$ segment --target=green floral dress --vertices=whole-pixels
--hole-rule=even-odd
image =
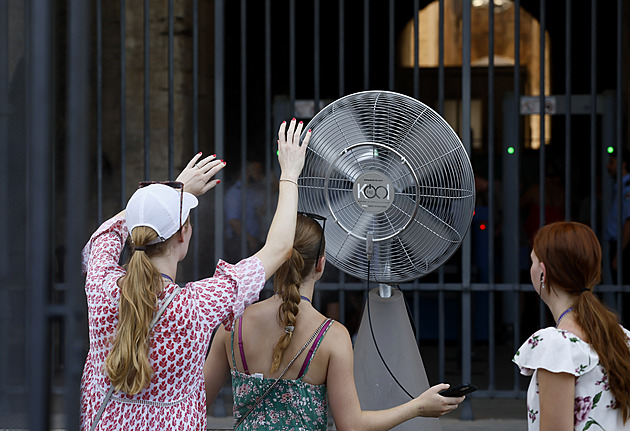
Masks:
[[[597,353],[585,342],[570,332],[550,327],[536,331],[520,348],[512,360],[520,367],[521,374],[532,377],[527,393],[528,431],[540,430],[540,404],[537,375],[540,368],[556,373],[564,372],[575,376],[574,431],[597,430],[613,431],[630,430],[630,422],[624,425],[620,409],[614,409],[616,401],[610,390],[606,370],[600,365]],[[630,332],[623,328],[626,335],[630,349]]]
[[[326,385],[314,385],[302,381],[303,376],[307,373],[311,362],[332,321],[330,318],[328,322],[313,342],[309,353],[304,352],[306,357],[298,378],[294,380],[281,379],[273,389],[239,426],[238,430],[327,430],[328,420],[327,395]],[[275,379],[264,378],[256,374],[243,373],[237,370],[234,355],[234,337],[235,327],[232,331],[232,358],[234,367],[231,372],[234,402],[233,411],[235,423],[254,405],[260,396],[274,383]],[[244,360],[244,353],[241,349],[241,356]],[[247,367],[245,359],[242,364]],[[240,334],[238,334],[241,343]]]

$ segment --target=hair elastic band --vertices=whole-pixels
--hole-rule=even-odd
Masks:
[[[134,247],[134,251],[141,251],[145,252],[146,251],[146,247],[142,246],[140,247]]]
[[[291,334],[294,330],[294,326],[287,326],[285,327],[285,331],[287,334]]]
[[[580,293],[587,292],[591,290],[587,288],[586,288],[582,288],[580,291]]]

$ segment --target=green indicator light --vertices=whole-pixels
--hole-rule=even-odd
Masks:
[[[612,146],[608,146],[607,148],[607,152],[608,154],[612,154],[614,151],[614,147]]]
[[[515,150],[514,147],[510,146],[507,150],[508,154],[514,154]]]
[[[279,150],[277,150],[277,156],[279,156]]]

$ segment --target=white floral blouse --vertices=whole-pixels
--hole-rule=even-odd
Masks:
[[[532,377],[527,394],[528,431],[540,430],[540,403],[538,387],[538,369],[542,368],[555,373],[569,373],[576,377],[575,390],[574,431],[597,430],[613,431],[630,430],[630,422],[623,424],[621,409],[614,409],[616,402],[609,388],[607,371],[600,365],[598,355],[587,343],[568,331],[549,327],[537,331],[524,343],[516,353],[513,360],[519,367],[521,374]],[[623,328],[626,335],[630,348],[630,332]]]

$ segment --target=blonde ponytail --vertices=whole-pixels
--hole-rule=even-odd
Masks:
[[[127,273],[119,281],[121,296],[120,294],[118,325],[112,348],[106,359],[105,366],[106,371],[115,390],[124,392],[131,395],[137,394],[149,385],[154,372],[149,359],[149,325],[157,307],[157,299],[163,290],[163,281],[160,272],[149,257],[155,255],[161,254],[167,243],[161,243],[147,246],[148,243],[157,237],[156,232],[146,226],[135,227],[132,233],[132,241],[135,247],[143,247],[144,251],[138,250],[134,251],[127,266]]]

